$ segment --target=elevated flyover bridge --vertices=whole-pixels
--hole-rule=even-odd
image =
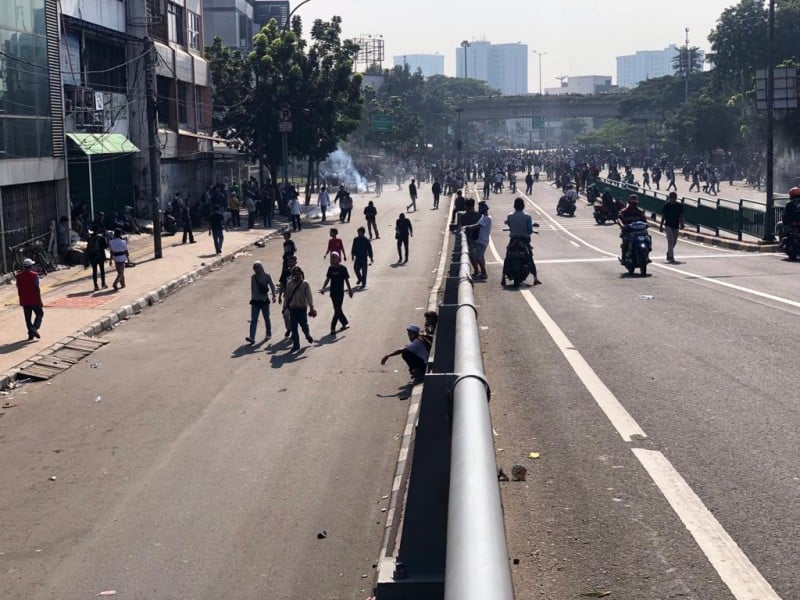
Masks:
[[[458,106],[456,110],[460,111],[461,119],[465,121],[482,121],[540,117],[550,121],[576,117],[591,117],[601,121],[619,116],[620,94],[572,95],[546,95],[500,96],[471,99]]]

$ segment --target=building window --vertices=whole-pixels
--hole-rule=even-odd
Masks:
[[[157,105],[158,123],[161,125],[169,125],[170,105],[172,99],[171,86],[172,80],[165,77],[157,76]]]
[[[172,2],[168,2],[168,33],[169,41],[181,45],[185,45],[185,35],[183,13],[183,8]]]
[[[179,127],[188,128],[188,97],[187,84],[183,82],[178,82],[177,86],[178,98],[178,119]]]
[[[200,15],[191,11],[187,11],[188,47],[195,50],[201,50],[201,35],[200,26],[201,24]]]

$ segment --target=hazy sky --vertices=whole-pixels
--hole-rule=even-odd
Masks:
[[[558,86],[557,75],[611,75],[616,83],[616,57],[637,51],[663,49],[672,43],[681,46],[688,26],[690,43],[708,52],[708,34],[725,8],[738,4],[738,0],[494,0],[311,0],[296,11],[307,25],[316,18],[328,19],[334,15],[342,16],[344,35],[349,38],[363,34],[384,35],[386,57],[383,67],[392,67],[394,55],[418,53],[441,54],[445,56],[445,75],[455,76],[455,50],[463,40],[485,40],[494,43],[525,43],[529,49],[547,53],[542,59],[542,83],[544,88]],[[529,59],[528,87],[531,92],[538,91],[538,57],[531,52]],[[292,0],[292,8],[299,3]]]

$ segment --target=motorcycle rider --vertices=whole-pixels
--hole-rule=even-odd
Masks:
[[[533,231],[534,224],[530,215],[524,212],[524,201],[521,197],[517,197],[514,201],[514,211],[507,216],[505,223],[509,228],[509,242],[517,239],[524,241],[529,251],[528,254],[530,262],[529,266],[534,279],[534,286],[543,283],[538,279],[536,267],[533,257],[531,242],[531,235]],[[504,272],[506,267],[504,263]]]
[[[782,219],[785,234],[787,228],[794,222],[800,221],[800,187],[794,187],[789,190],[790,201],[785,205],[782,218]]]
[[[646,222],[646,214],[638,205],[638,196],[635,194],[630,194],[627,205],[619,211],[618,217],[616,221],[621,228],[620,237],[622,239],[621,248],[621,259],[626,256],[628,249],[628,241],[627,236],[628,230],[627,226],[635,222],[640,221]]]

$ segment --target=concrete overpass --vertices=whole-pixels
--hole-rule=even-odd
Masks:
[[[465,121],[476,121],[499,120],[518,118],[541,117],[548,119],[562,119],[574,117],[593,117],[605,120],[619,115],[620,96],[611,94],[599,94],[597,95],[550,95],[502,96],[472,99],[461,104],[457,109],[461,109],[461,119]]]

